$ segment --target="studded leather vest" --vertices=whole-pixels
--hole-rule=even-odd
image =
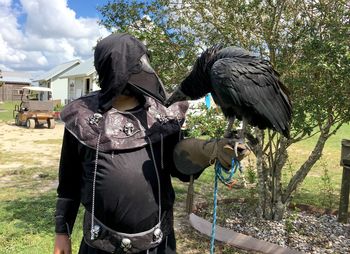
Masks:
[[[68,104],[61,113],[61,118],[65,123],[68,130],[82,143],[91,148],[95,149],[98,142],[98,137],[100,133],[99,150],[104,152],[114,150],[122,150],[145,146],[150,141],[154,143],[169,135],[179,132],[180,128],[184,121],[185,114],[188,108],[188,102],[181,102],[173,104],[168,109],[150,97],[146,97],[146,102],[136,118],[132,112],[122,112],[112,108],[101,116],[96,115],[98,104],[98,92],[96,92],[76,100]]]

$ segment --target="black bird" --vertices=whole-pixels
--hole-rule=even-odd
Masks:
[[[165,103],[166,107],[178,101],[199,99],[210,92],[216,104],[220,106],[224,114],[230,121],[228,131],[231,131],[233,120],[236,118],[243,121],[244,125],[247,123],[262,129],[270,128],[281,133],[289,139],[289,134],[292,109],[289,93],[286,87],[279,79],[279,74],[273,68],[269,61],[263,59],[241,48],[233,47],[224,47],[221,45],[216,45],[203,52],[197,59],[192,70],[170,97]]]

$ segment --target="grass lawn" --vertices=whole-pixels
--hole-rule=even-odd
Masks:
[[[54,230],[54,212],[56,196],[56,189],[57,169],[49,168],[38,168],[35,167],[22,170],[17,169],[0,174],[1,179],[0,206],[0,253],[6,253],[10,254],[17,253],[26,253],[31,254],[52,253],[53,248]],[[76,254],[79,243],[78,239],[81,239],[81,226],[82,214],[81,211],[77,220],[76,229],[73,233],[73,247]]]
[[[343,169],[340,165],[341,143],[341,139],[350,139],[350,126],[349,124],[343,125],[336,135],[330,137],[326,144],[321,158],[311,170],[305,180],[301,185],[294,196],[293,202],[310,204],[321,207],[328,208],[338,209],[340,188]],[[289,150],[289,166],[285,170],[285,183],[289,180],[291,174],[295,172],[306,159],[311,152],[316,142],[316,137],[311,138],[293,145]]]
[[[0,104],[0,121],[2,121],[6,122],[14,119],[13,116],[13,111],[15,107],[16,104],[19,104],[19,102],[7,102]]]

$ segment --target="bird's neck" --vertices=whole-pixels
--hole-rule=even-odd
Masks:
[[[213,65],[209,63],[211,58],[206,51],[201,56],[197,58],[196,62],[190,74],[183,81],[181,85],[182,87],[182,91],[187,95],[193,99],[198,99],[202,97],[213,90],[211,88],[210,77],[209,73],[211,66],[208,66],[208,64]]]
[[[181,85],[183,93],[185,94],[192,99],[198,99],[202,97],[211,91],[211,86],[209,81],[209,77],[204,73],[198,73],[198,71],[194,72],[196,73],[192,72],[185,80],[182,81]]]
[[[216,56],[217,52],[223,48],[223,45],[216,45],[210,48],[209,48],[198,57],[192,71],[186,79],[182,83],[182,90],[185,94],[193,99],[198,99],[202,97],[208,93],[212,91],[210,76],[210,71],[212,66],[217,59]]]

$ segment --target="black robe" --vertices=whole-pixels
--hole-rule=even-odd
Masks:
[[[171,181],[171,175],[183,181],[188,181],[189,177],[180,173],[174,165],[173,156],[174,147],[181,139],[181,128],[188,105],[184,103],[173,104],[170,108],[166,108],[150,97],[146,97],[141,107],[127,112],[121,112],[113,108],[106,112],[98,122],[90,121],[97,107],[98,92],[74,101],[65,107],[61,115],[62,119],[66,124],[62,148],[59,172],[58,198],[56,208],[56,233],[71,233],[80,203],[91,213],[93,200],[94,202],[94,216],[105,225],[115,231],[132,234],[148,230],[155,226],[159,221],[159,201],[158,193],[161,193],[160,201],[161,217],[165,215],[170,218],[166,220],[169,234],[173,229],[173,224],[172,212],[175,196]],[[93,182],[95,166],[96,166],[95,197],[92,197]],[[96,164],[96,155],[98,159]]]

